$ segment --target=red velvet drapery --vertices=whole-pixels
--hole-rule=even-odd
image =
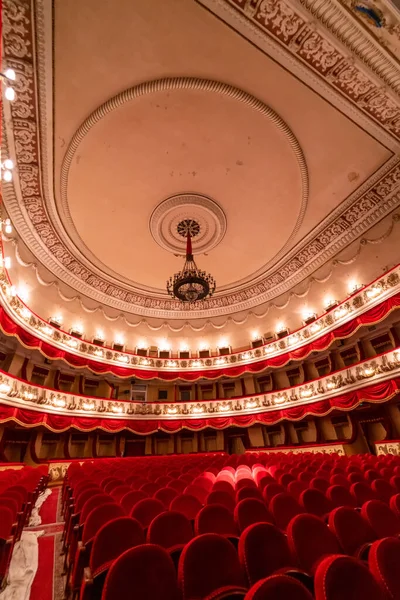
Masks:
[[[215,379],[225,375],[231,377],[237,377],[246,372],[258,372],[268,367],[282,367],[291,360],[300,360],[305,358],[314,351],[320,351],[329,347],[335,339],[350,337],[361,325],[369,325],[382,321],[391,311],[400,308],[400,292],[345,324],[309,343],[298,349],[287,352],[276,357],[267,358],[255,363],[232,366],[226,366],[216,370],[186,371],[173,370],[169,371],[147,370],[102,363],[85,357],[77,356],[72,353],[59,349],[43,341],[29,333],[17,324],[8,316],[3,307],[0,307],[0,328],[8,335],[16,335],[26,347],[39,349],[47,357],[53,359],[62,359],[72,366],[79,368],[88,368],[96,374],[112,373],[122,378],[133,377],[141,379],[150,379],[157,378],[169,381],[180,379],[190,381],[194,381],[200,378]]]
[[[0,423],[12,421],[27,427],[43,426],[54,432],[61,432],[73,428],[86,432],[100,429],[112,433],[128,430],[138,434],[147,435],[160,429],[171,434],[177,432],[184,428],[196,431],[210,427],[216,429],[223,429],[231,426],[246,427],[257,424],[271,425],[284,419],[293,420],[301,420],[308,415],[317,416],[324,416],[336,409],[346,411],[350,410],[363,402],[381,403],[387,401],[400,392],[400,378],[396,378],[329,399],[307,404],[257,414],[193,419],[161,419],[157,420],[135,419],[122,419],[75,416],[71,415],[63,416],[13,407],[0,404]]]

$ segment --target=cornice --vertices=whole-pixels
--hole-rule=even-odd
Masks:
[[[19,181],[4,186],[4,195],[8,211],[19,234],[41,263],[58,278],[82,295],[123,312],[163,319],[182,319],[207,318],[247,311],[286,292],[311,274],[376,223],[400,205],[400,163],[394,158],[390,161],[344,202],[320,225],[274,266],[265,278],[234,293],[221,293],[186,310],[177,302],[164,296],[147,296],[120,285],[93,272],[68,251],[50,223],[48,209],[52,204],[43,202],[43,190],[46,186],[46,181],[41,185],[40,177],[46,170],[44,162],[50,162],[44,151],[49,133],[46,129],[47,121],[43,112],[48,113],[51,98],[43,83],[49,64],[43,39],[49,31],[48,16],[43,9],[50,4],[45,0],[37,2],[37,55],[38,91],[33,82],[33,66],[34,60],[30,3],[26,0],[5,0],[5,32],[14,33],[5,44],[7,61],[18,73],[18,95],[7,116],[9,145],[18,165]],[[180,78],[181,84],[200,80],[193,78]],[[143,86],[162,86],[162,82],[147,82]],[[89,124],[88,120],[77,133],[78,137]],[[38,110],[41,116],[41,132],[38,131]],[[226,85],[216,82],[207,82],[217,87]],[[131,89],[116,98],[131,94]],[[39,95],[39,106],[36,105],[36,91]],[[71,149],[78,138],[74,138],[71,143]],[[39,150],[39,136],[43,147]],[[25,27],[17,27],[21,21]],[[247,93],[236,90],[239,95]]]
[[[312,353],[312,343],[362,315],[369,310],[396,295],[400,289],[400,264],[386,274],[354,294],[335,308],[304,327],[282,338],[255,349],[233,353],[226,356],[211,357],[206,359],[194,358],[189,359],[141,357],[130,352],[115,351],[110,348],[101,348],[86,340],[78,340],[73,336],[52,326],[30,311],[20,299],[14,295],[5,270],[0,271],[0,301],[13,322],[42,342],[63,351],[98,363],[135,369],[138,377],[142,371],[144,376],[148,372],[158,374],[162,379],[162,372],[171,373],[176,379],[195,372],[199,379],[204,371],[215,371],[215,378],[221,374],[221,367],[228,375],[230,368],[242,367],[246,370],[260,363],[259,370],[266,368],[265,361],[284,355],[287,363],[292,359],[291,353],[307,346]],[[327,346],[331,344],[334,339],[328,339]],[[132,376],[128,369],[126,376]],[[379,315],[380,320],[387,315]],[[351,329],[350,334],[355,332]]]
[[[284,390],[229,400],[222,400],[169,403],[134,402],[95,398],[57,391],[30,384],[0,371],[0,401],[6,405],[59,415],[100,417],[108,419],[158,420],[195,419],[206,417],[236,416],[257,414],[310,404],[364,389],[372,385],[396,378],[400,375],[400,351],[397,349],[342,370],[326,377]]]

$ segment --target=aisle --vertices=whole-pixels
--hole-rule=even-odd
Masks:
[[[38,568],[32,586],[30,596],[30,600],[62,600],[63,596],[63,590],[61,573],[62,571],[62,557],[60,557],[61,547],[61,536],[63,528],[60,501],[60,488],[53,488],[52,493],[42,506],[39,512],[42,521],[41,525],[28,529],[31,531],[44,531],[44,534],[38,539],[39,551],[39,559]]]

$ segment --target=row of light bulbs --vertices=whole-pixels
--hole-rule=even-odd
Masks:
[[[15,91],[13,85],[16,79],[16,75],[14,69],[8,68],[4,73],[0,73],[0,78],[3,83],[5,83],[4,95],[5,99],[10,101],[14,101],[16,97]],[[11,182],[13,177],[12,170],[13,172],[14,165],[13,161],[7,158],[3,161],[0,160],[0,180],[3,180],[7,182]]]

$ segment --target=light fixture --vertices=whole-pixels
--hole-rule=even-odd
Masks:
[[[329,311],[336,307],[339,303],[338,300],[333,299],[332,297],[329,297],[325,299],[325,301],[324,306],[326,311]]]
[[[9,257],[5,257],[2,255],[0,255],[0,266],[1,268],[10,269],[11,267],[11,258]]]
[[[12,228],[11,221],[9,218],[3,219],[0,218],[0,231],[3,231],[7,234],[11,234],[12,232]]]
[[[57,328],[60,328],[62,324],[63,320],[61,315],[57,315],[49,318],[49,323],[53,326]]]
[[[54,398],[53,401],[53,405],[58,408],[65,408],[66,406],[66,400],[63,398]]]
[[[317,315],[316,313],[309,310],[305,310],[302,315],[303,319],[303,325],[308,325],[315,321],[317,317]]]
[[[21,311],[21,316],[25,319],[27,320],[30,319],[31,315],[31,312],[25,307],[23,307]]]
[[[198,269],[193,256],[191,237],[198,234],[200,230],[198,223],[190,219],[186,219],[178,224],[177,230],[179,234],[186,237],[186,259],[182,271],[175,273],[167,282],[166,287],[169,295],[183,302],[187,302],[192,303],[212,296],[215,291],[216,283],[212,275]]]
[[[13,178],[13,176],[12,171],[14,167],[14,163],[11,159],[7,159],[2,162],[0,160],[0,179],[5,181],[6,182],[11,182]]]
[[[348,290],[350,295],[355,293],[364,287],[364,285],[360,284],[356,281],[355,280],[351,280],[348,285]]]
[[[367,290],[366,294],[369,299],[372,299],[379,295],[383,290],[382,287],[376,285]]]
[[[11,101],[15,100],[15,91],[12,85],[16,79],[16,75],[14,70],[8,67],[4,73],[0,73],[0,79],[6,84],[5,91],[4,95],[7,100]]]

